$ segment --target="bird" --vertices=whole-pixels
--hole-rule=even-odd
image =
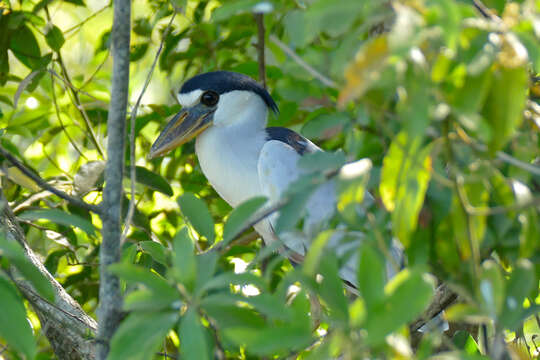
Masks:
[[[252,198],[262,196],[267,197],[272,205],[277,203],[283,196],[291,183],[300,178],[305,172],[298,164],[300,157],[323,150],[306,138],[290,129],[283,127],[266,127],[269,113],[279,114],[278,106],[265,88],[252,78],[244,74],[227,71],[214,71],[196,75],[185,82],[179,90],[177,97],[182,109],[168,122],[151,147],[148,158],[162,156],[196,137],[195,150],[202,171],[216,192],[233,208]],[[337,201],[335,181],[330,180],[319,185],[306,203],[303,231],[275,234],[275,224],[279,214],[274,214],[259,221],[254,227],[267,245],[278,243],[283,254],[287,256],[293,265],[301,263],[309,248],[312,236],[333,216]],[[364,239],[364,234],[358,231],[346,232],[338,227],[327,244],[342,260],[339,273],[348,290],[358,296],[356,275],[359,257],[350,255]],[[393,239],[389,250],[393,261],[386,261],[386,277],[389,281],[404,265],[405,260],[403,247],[397,239]],[[430,327],[438,326],[444,331],[448,329],[440,314],[430,321]],[[366,191],[363,201],[367,207],[374,203],[374,198]],[[358,161],[352,164],[346,164],[341,170],[350,165],[359,165]],[[366,162],[371,166],[369,159],[363,159],[365,166]]]
[[[196,137],[195,150],[202,171],[216,192],[233,208],[251,198],[261,196],[267,197],[270,203],[278,203],[291,183],[303,175],[304,171],[298,166],[298,160],[303,156],[323,150],[305,137],[285,127],[266,127],[269,112],[278,113],[278,106],[265,88],[249,76],[239,73],[227,71],[214,71],[193,76],[182,85],[177,96],[182,109],[169,121],[151,147],[149,157],[154,158],[163,155]],[[275,229],[278,214],[274,214],[258,222],[254,227],[267,245],[280,241],[282,252],[295,264],[301,263],[310,245],[311,236],[333,215],[337,200],[335,183],[330,180],[320,185],[306,202],[303,232],[292,232],[276,234]],[[340,276],[353,285],[356,281],[356,257],[352,256],[340,269]],[[330,242],[341,255],[351,248],[351,242],[339,247],[339,236],[333,236]],[[367,201],[372,201],[371,195],[367,194]],[[364,234],[357,234],[359,242]],[[387,272],[391,271],[387,264]]]

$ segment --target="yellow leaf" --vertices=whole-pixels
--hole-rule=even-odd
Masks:
[[[16,167],[9,167],[6,174],[0,169],[0,175],[8,175],[7,178],[19,185],[33,191],[39,191],[40,187],[30,178],[23,173]]]
[[[339,95],[338,102],[338,106],[342,107],[348,102],[362,96],[367,89],[380,77],[380,71],[386,63],[389,53],[389,49],[387,36],[383,35],[373,39],[364,45],[357,53],[353,62],[349,64],[345,71],[345,75],[346,83]]]

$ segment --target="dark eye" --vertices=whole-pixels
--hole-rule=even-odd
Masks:
[[[219,96],[216,92],[212,91],[207,91],[203,93],[201,97],[201,101],[204,105],[209,106],[211,107],[216,105],[219,99]]]

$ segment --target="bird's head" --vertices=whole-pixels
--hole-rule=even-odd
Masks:
[[[153,158],[163,155],[190,140],[203,132],[211,126],[232,126],[255,121],[266,121],[267,107],[277,113],[278,108],[271,96],[261,85],[247,75],[225,71],[216,71],[197,75],[185,82],[179,91],[178,98],[179,102],[182,106],[182,110],[168,123],[152,146],[149,157]]]

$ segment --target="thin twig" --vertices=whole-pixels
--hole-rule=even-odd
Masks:
[[[511,205],[490,207],[476,207],[472,206],[466,197],[466,194],[463,194],[465,203],[466,212],[471,215],[480,216],[488,216],[502,214],[514,211],[520,211],[528,208],[540,206],[540,197],[531,198],[530,200],[520,203],[516,203]]]
[[[501,151],[497,151],[495,155],[498,159],[511,165],[515,166],[532,174],[540,177],[540,167],[522,161],[512,156]],[[472,147],[476,150],[484,153],[488,151],[488,149],[486,145],[477,142],[469,136],[467,134],[464,130],[460,129],[456,130],[457,138],[464,143]]]
[[[166,357],[164,358],[177,359],[177,357],[172,355],[170,355],[164,352],[159,352],[157,353],[156,354],[156,355]]]
[[[53,72],[49,71],[51,79],[51,91],[56,114],[58,120],[63,131],[68,139],[70,143],[79,154],[81,156],[86,160],[88,160],[81,150],[79,148],[75,141],[70,135],[67,130],[61,118],[60,113],[59,107],[57,101],[55,89],[55,85]]]
[[[289,47],[284,43],[279,40],[276,36],[270,34],[269,39],[288,55],[299,65],[325,85],[332,88],[338,88],[338,86],[335,82],[319,72],[306,62],[299,56]]]
[[[5,158],[39,186],[41,189],[47,190],[61,198],[77,206],[87,210],[98,214],[101,213],[100,207],[92,204],[89,204],[77,198],[73,197],[62,191],[52,186],[31,171],[22,163],[18,160],[9,152],[0,146],[0,154],[5,157]]]
[[[107,4],[99,9],[77,24],[62,32],[68,36],[67,34],[75,30],[76,30],[82,26],[90,20],[108,8],[112,5],[112,1]]]
[[[135,129],[136,117],[140,103],[144,94],[147,89],[150,82],[160,54],[163,48],[164,42],[171,28],[174,19],[177,13],[175,9],[163,34],[160,44],[149,72],[147,76],[143,87],[132,110],[130,118],[130,132],[129,136],[130,142],[130,190],[131,194],[125,224],[124,230],[121,237],[121,243],[125,240],[129,231],[135,208],[135,193],[136,171],[135,150],[136,152]]]
[[[90,135],[90,138],[96,149],[102,158],[105,159],[105,154],[95,134],[91,123],[87,113],[83,106],[78,93],[73,85],[67,87],[71,90],[71,91],[75,105],[82,117],[86,126],[86,129]],[[70,84],[72,83],[68,73],[61,56],[59,52],[57,54],[58,57],[57,60],[62,70],[66,83]]]
[[[103,60],[96,68],[94,71],[84,82],[76,91],[80,92],[95,99],[99,102],[102,102],[94,97],[87,93],[82,90],[84,88],[90,83],[92,82],[94,78],[97,74],[103,67],[109,58],[110,54],[110,50],[107,50],[107,54]]]
[[[85,123],[87,130],[90,135],[91,140],[102,158],[105,158],[104,152],[100,145],[94,132],[89,118],[80,100],[78,93],[75,91],[73,86],[69,86],[71,91],[75,105],[75,106],[80,113]],[[60,66],[63,75],[67,83],[72,83],[69,74],[65,65],[60,51],[55,51],[57,58],[57,62]],[[44,9],[45,9],[46,16],[48,21],[52,23],[52,21],[47,4]]]
[[[497,19],[496,18],[484,4],[479,0],[473,0],[473,4],[476,9],[480,12],[483,17],[493,20]]]
[[[47,71],[53,75],[55,77],[61,81],[68,87],[73,91],[80,93],[100,103],[105,103],[96,97],[84,91],[79,88],[75,87],[72,83],[68,82],[65,78],[61,77],[54,69],[50,68]]]
[[[530,164],[526,163],[507,154],[499,150],[496,154],[497,158],[502,161],[517,167],[528,172],[537,176],[540,176],[540,167]]]
[[[258,31],[257,36],[257,42],[256,47],[257,49],[258,59],[259,81],[262,83],[264,88],[267,88],[266,80],[265,57],[265,38],[264,13],[254,13],[255,23],[256,21]]]

